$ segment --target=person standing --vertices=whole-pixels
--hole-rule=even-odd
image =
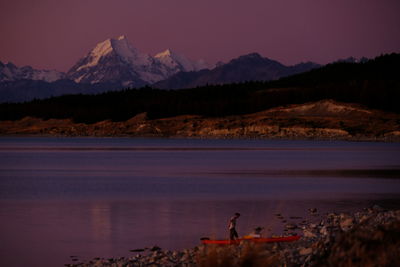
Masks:
[[[239,217],[240,217],[240,213],[235,213],[233,217],[230,219],[228,227],[229,228],[229,232],[230,240],[233,240],[238,239],[238,234],[236,230],[236,222]]]

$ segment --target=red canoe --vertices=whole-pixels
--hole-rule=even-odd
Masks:
[[[248,241],[258,243],[264,243],[283,242],[291,242],[299,240],[302,236],[284,236],[286,237],[281,237],[261,238],[253,238],[249,239],[247,238],[243,238],[235,240],[213,240],[205,239],[201,240],[202,245],[203,244],[218,244],[222,245],[237,244],[241,242],[242,241]]]

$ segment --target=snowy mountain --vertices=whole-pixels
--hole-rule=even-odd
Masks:
[[[77,62],[67,73],[68,78],[80,83],[88,83],[92,84],[106,82],[118,82],[125,86],[130,86],[137,87],[154,83],[167,78],[181,71],[197,70],[203,67],[204,63],[198,62],[192,62],[183,56],[179,55],[168,50],[158,54],[154,57],[140,52],[130,44],[125,36],[121,36],[116,39],[108,39],[100,43],[84,57]]]
[[[13,64],[9,62],[9,63],[5,64],[0,61],[0,82],[8,82],[22,80],[39,80],[48,82],[52,82],[61,79],[65,77],[64,73],[53,70],[40,70],[34,69],[30,66],[18,67]]]
[[[173,73],[174,74],[181,71],[189,72],[190,71],[198,71],[204,69],[208,69],[207,63],[205,61],[201,60],[195,62],[188,59],[184,56],[176,53],[176,52],[169,49],[165,50],[165,51],[155,55],[154,57],[172,71]]]
[[[125,36],[121,36],[115,39],[108,39],[98,44],[85,56],[78,61],[66,74],[53,70],[36,70],[29,66],[18,67],[11,63],[3,64],[0,60],[0,102],[15,102],[75,93],[91,94],[131,87],[137,88],[148,85],[159,88],[172,89],[187,88],[211,84],[222,84],[249,81],[266,81],[310,70],[320,66],[313,63],[303,63],[292,66],[285,66],[276,61],[261,57],[258,53],[254,53],[236,58],[225,64],[220,62],[213,68],[209,67],[204,61],[193,61],[180,54],[168,49],[153,56],[142,53],[129,43]]]

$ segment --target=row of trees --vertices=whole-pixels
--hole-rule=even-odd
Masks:
[[[221,116],[251,113],[282,105],[301,103],[325,99],[333,99],[338,101],[359,103],[371,108],[375,108],[400,113],[399,97],[400,93],[400,54],[392,54],[379,57],[365,63],[337,63],[328,65],[319,69],[270,82],[248,82],[224,85],[210,85],[196,88],[179,90],[161,90],[148,87],[105,93],[97,95],[70,95],[18,104],[0,104],[0,120],[14,120],[29,116],[47,119],[52,118],[71,118],[78,122],[90,123],[103,120],[123,121],[143,112],[147,112],[150,118],[160,118],[188,114],[193,114],[207,116]]]

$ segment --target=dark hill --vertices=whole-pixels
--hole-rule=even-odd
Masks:
[[[147,112],[149,118],[162,118],[187,114],[206,116],[221,116],[248,114],[288,104],[298,104],[326,99],[331,99],[342,102],[353,103],[358,103],[371,108],[400,113],[400,54],[391,54],[378,57],[365,63],[337,63],[328,65],[322,68],[270,82],[251,82],[222,85],[207,86],[190,89],[174,90],[169,91],[149,88],[136,89],[92,95],[71,95],[19,104],[0,104],[0,120],[15,120],[28,116],[42,118],[70,118],[78,122],[95,122],[109,119],[115,121],[123,121],[143,112]]]

